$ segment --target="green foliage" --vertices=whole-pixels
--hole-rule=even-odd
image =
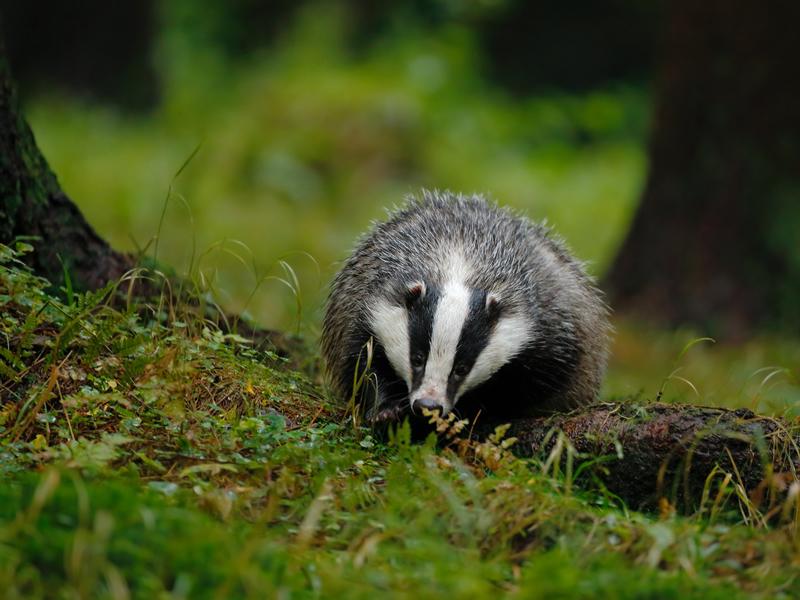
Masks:
[[[476,76],[475,34],[461,27],[443,25],[436,35],[411,29],[388,36],[368,52],[353,56],[345,39],[346,15],[329,2],[302,9],[267,52],[255,54],[243,64],[230,64],[186,32],[183,16],[166,15],[158,55],[164,89],[162,104],[149,115],[123,116],[108,109],[61,98],[40,98],[26,110],[40,145],[66,190],[104,237],[120,250],[153,249],[153,235],[159,233],[158,256],[182,272],[193,262],[215,286],[215,298],[233,313],[241,313],[257,283],[269,275],[284,275],[280,260],[287,261],[297,274],[305,306],[320,307],[330,278],[358,234],[406,195],[424,186],[484,192],[537,218],[548,218],[598,274],[602,273],[626,227],[644,176],[643,142],[648,112],[644,90],[612,87],[580,96],[554,92],[538,98],[512,99]],[[295,328],[298,294],[274,278],[264,282],[246,308],[260,324],[285,329]],[[202,141],[202,146],[177,183],[162,225],[158,225],[165,190],[175,171]],[[303,325],[314,332],[320,314],[306,310]]]
[[[563,443],[546,456],[524,461],[513,456],[503,427],[484,443],[466,442],[453,434],[466,424],[453,419],[438,422],[443,442],[411,443],[408,426],[399,427],[385,444],[349,422],[310,382],[272,354],[252,348],[245,338],[223,333],[190,308],[155,301],[117,307],[116,285],[94,294],[75,295],[70,305],[46,293],[46,285],[18,261],[27,246],[0,247],[0,294],[4,375],[0,394],[0,586],[6,598],[258,598],[275,596],[372,598],[378,595],[480,597],[501,594],[514,597],[640,598],[791,597],[800,592],[791,570],[797,553],[796,526],[790,518],[768,528],[742,525],[743,515],[722,506],[682,518],[666,512],[661,518],[632,513],[585,476],[589,470],[560,470]]]

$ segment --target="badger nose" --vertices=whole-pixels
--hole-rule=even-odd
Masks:
[[[422,397],[416,399],[413,404],[412,407],[415,412],[423,409],[434,410],[442,410],[442,406],[438,403],[432,398],[428,397]]]

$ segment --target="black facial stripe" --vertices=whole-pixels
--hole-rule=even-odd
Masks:
[[[408,308],[408,323],[410,359],[412,370],[412,391],[418,388],[422,381],[424,374],[431,343],[433,323],[440,296],[439,289],[428,287],[425,296],[414,301]],[[421,367],[414,368],[416,354],[422,356]]]
[[[450,399],[454,399],[457,391],[465,377],[458,374],[459,369],[463,369],[466,374],[470,372],[475,363],[478,356],[488,343],[494,323],[485,309],[487,292],[479,290],[471,290],[469,312],[461,332],[456,352],[453,368],[449,376],[447,394]]]

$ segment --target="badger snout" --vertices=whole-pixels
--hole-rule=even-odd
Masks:
[[[449,406],[445,403],[438,401],[434,398],[429,396],[422,396],[412,400],[411,404],[412,412],[419,414],[422,414],[422,409],[432,410],[439,410],[444,417],[449,411]]]

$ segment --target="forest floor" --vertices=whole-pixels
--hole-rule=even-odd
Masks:
[[[197,316],[199,307],[175,304],[166,293],[152,303],[125,302],[126,281],[88,295],[65,290],[58,297],[19,263],[21,247],[0,249],[0,594],[4,598],[196,598],[395,597],[648,598],[791,598],[800,596],[800,542],[796,489],[784,512],[768,518],[736,487],[735,477],[691,514],[676,514],[665,501],[660,514],[633,511],[580,471],[565,472],[557,455],[518,459],[502,432],[486,442],[411,442],[408,429],[401,427],[386,441],[377,440],[327,397],[317,381],[314,350],[289,361]]]

